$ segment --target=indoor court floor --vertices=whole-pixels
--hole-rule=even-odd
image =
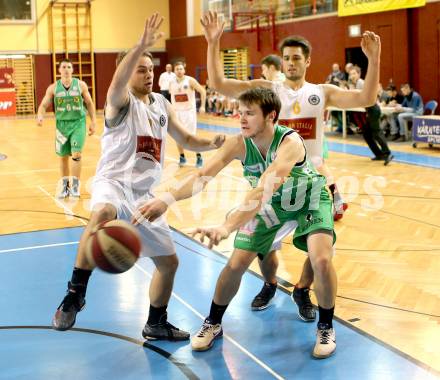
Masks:
[[[2,283],[0,290],[0,379],[319,379],[435,379],[440,375],[440,352],[437,347],[440,337],[440,261],[440,149],[414,148],[405,144],[390,144],[396,159],[387,167],[368,159],[371,155],[362,140],[329,136],[330,157],[328,161],[349,204],[346,214],[335,226],[338,237],[334,261],[339,280],[336,313],[337,349],[335,355],[325,360],[316,360],[311,357],[316,325],[299,320],[289,294],[298,279],[305,256],[290,245],[291,238],[285,240],[280,254],[279,287],[272,306],[261,312],[252,312],[249,303],[262,286],[256,262],[244,277],[239,292],[225,315],[223,326],[225,334],[209,352],[192,352],[188,342],[144,342],[140,333],[147,318],[148,304],[148,286],[153,268],[150,260],[142,259],[129,271],[120,275],[110,275],[96,270],[90,281],[86,308],[79,314],[73,331],[61,332],[51,330],[51,318],[63,296],[70,276],[80,235],[89,215],[88,207],[90,183],[99,157],[99,135],[102,131],[102,116],[97,135],[88,139],[83,155],[82,194],[81,199],[61,201],[55,198],[59,162],[54,152],[54,119],[48,117],[42,127],[37,127],[34,119],[0,119],[0,152],[8,157],[0,163],[0,276]],[[241,177],[240,163],[234,162],[198,196],[174,205],[168,215],[180,263],[169,308],[169,321],[195,334],[208,311],[217,278],[232,250],[231,238],[212,251],[184,234],[192,227],[220,223],[227,212],[240,202],[248,188]],[[159,192],[187,176],[194,168],[195,154],[187,153],[190,165],[179,169],[176,163],[177,151],[171,137],[167,143],[166,166]],[[211,136],[215,133],[239,133],[238,122],[203,115],[199,121],[200,134]]]

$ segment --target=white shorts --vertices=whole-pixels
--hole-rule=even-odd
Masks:
[[[137,194],[132,191],[127,191],[119,182],[100,177],[94,180],[92,186],[92,195],[90,204],[92,211],[96,211],[106,203],[114,206],[117,211],[117,219],[128,221],[130,224],[134,211],[142,204],[153,197],[150,193],[146,195],[144,191],[142,195]],[[164,216],[163,216],[152,223],[145,221],[136,226],[141,236],[142,244],[141,256],[146,257],[168,256],[175,254],[175,247],[171,236],[171,232]]]
[[[177,117],[178,119],[183,125],[189,134],[190,132],[191,136],[196,134],[197,126],[197,113],[195,110],[181,111],[176,110]]]

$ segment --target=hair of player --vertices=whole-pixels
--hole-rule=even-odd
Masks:
[[[279,114],[281,107],[281,102],[279,98],[274,91],[268,88],[258,87],[246,91],[240,94],[238,100],[246,105],[251,105],[256,104],[261,108],[264,118],[274,110],[276,114],[274,120],[274,124],[278,119]]]
[[[283,55],[283,51],[285,47],[300,47],[306,59],[311,55],[312,48],[310,43],[308,40],[301,36],[297,35],[293,35],[286,38],[282,41],[280,45],[280,49],[281,55]]]
[[[72,60],[71,60],[68,58],[63,58],[59,63],[59,67],[61,67],[62,63],[69,63],[73,68],[73,64]]]
[[[277,71],[280,71],[281,69],[281,59],[279,56],[275,55],[268,55],[261,60],[261,64],[263,65],[263,64],[267,66],[267,67],[274,66]]]

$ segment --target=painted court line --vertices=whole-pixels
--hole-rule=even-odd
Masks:
[[[245,354],[248,356],[277,379],[284,380],[284,378],[274,371],[268,366],[254,355],[247,350],[231,337],[226,334],[222,335]],[[72,242],[58,243],[54,244],[42,245],[25,247],[17,248],[12,249],[0,250],[0,254],[2,253],[22,251],[37,249],[41,248],[56,247],[61,246],[74,245],[79,243],[77,240]],[[181,303],[201,319],[204,320],[204,316],[200,313],[184,300],[180,296],[174,292],[171,294]],[[138,264],[136,262],[135,266],[141,271],[151,278],[153,276]]]
[[[247,350],[231,337],[227,334],[223,334],[223,337],[229,341],[245,354],[253,360],[259,365],[267,371],[274,377],[280,380],[284,380],[284,378],[276,372],[274,371],[267,365],[250,352]],[[181,303],[196,315],[202,320],[206,318],[178,295],[174,292],[172,292],[172,296],[173,296]],[[151,278],[153,276],[138,264],[134,265],[141,271]]]
[[[64,209],[67,215],[71,216],[80,221],[83,225],[87,225],[87,222],[75,216],[72,210],[65,205],[57,199],[54,197],[42,187],[40,186],[37,187],[44,193],[54,200],[57,205]]]
[[[56,247],[61,246],[74,245],[79,243],[79,241],[73,241],[71,242],[59,243],[43,245],[33,246],[17,248],[10,249],[0,250],[0,254],[2,253],[13,252],[30,250],[43,248]]]

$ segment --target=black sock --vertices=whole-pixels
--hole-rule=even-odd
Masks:
[[[155,307],[151,305],[150,304],[148,320],[147,322],[149,325],[153,325],[157,324],[161,322],[165,322],[166,321],[167,309],[167,305],[159,307]],[[165,317],[165,318],[162,317],[166,316]]]
[[[319,309],[319,318],[318,325],[321,324],[325,324],[326,326],[326,328],[331,328],[333,327],[332,323],[334,312],[334,307],[330,309],[325,309],[318,305]]]
[[[332,184],[328,186],[331,192],[333,199],[333,201],[336,205],[336,203],[343,203],[343,199],[339,192],[337,187],[336,184]]]
[[[70,289],[81,292],[84,297],[85,295],[89,279],[92,273],[92,271],[74,267],[72,275],[69,289]]]
[[[332,184],[328,186],[330,190],[333,197],[334,197],[334,195],[336,188],[335,184]]]
[[[218,305],[212,301],[210,312],[208,318],[211,324],[218,324],[222,322],[222,319],[225,312],[228,306],[229,305]]]

